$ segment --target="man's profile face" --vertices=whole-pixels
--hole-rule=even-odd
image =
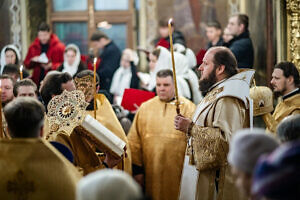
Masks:
[[[37,98],[37,96],[35,92],[35,90],[33,86],[21,86],[18,88],[18,92],[17,97],[32,97]]]
[[[2,95],[1,97],[2,103],[6,104],[13,100],[14,97],[13,92],[13,83],[11,79],[1,79],[1,93],[2,91],[1,95]]]
[[[47,44],[48,43],[50,39],[51,33],[47,31],[39,31],[38,34],[38,38],[42,45],[43,44]]]
[[[70,92],[71,91],[77,90],[76,89],[75,85],[73,81],[74,80],[71,80],[67,82],[62,84],[61,86],[63,91],[66,90]]]
[[[172,99],[174,97],[175,91],[173,80],[171,76],[166,76],[168,77],[157,77],[156,80],[156,92],[159,97],[160,100],[163,101],[168,101]]]
[[[201,75],[200,77],[199,84],[199,88],[203,95],[205,96],[205,95],[211,87],[212,86],[217,82],[216,74],[216,70],[215,66],[213,62],[214,52],[212,51],[208,51],[205,55],[202,63],[199,67],[198,70],[199,70]]]
[[[272,74],[271,85],[275,94],[283,95],[286,90],[287,80],[287,79],[284,75],[283,69],[275,68]]]
[[[227,27],[229,31],[232,35],[236,36],[240,35],[242,31],[242,27],[240,26],[243,26],[238,23],[238,17],[236,16],[232,16],[234,17],[230,17]]]

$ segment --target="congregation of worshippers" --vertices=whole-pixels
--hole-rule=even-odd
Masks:
[[[235,14],[229,18],[227,26],[223,29],[217,21],[207,22],[205,29],[209,44],[198,52],[193,52],[187,45],[183,34],[177,30],[175,21],[160,21],[154,49],[126,49],[121,51],[110,37],[100,31],[94,32],[89,39],[92,48],[98,52],[94,57],[84,58],[76,44],[64,44],[51,30],[49,25],[44,22],[39,25],[36,38],[30,46],[23,62],[16,45],[8,44],[1,49],[0,84],[1,108],[0,145],[0,199],[85,199],[140,200],[144,199],[163,200],[213,200],[266,199],[275,200],[300,199],[300,113],[299,66],[287,61],[277,63],[273,69],[269,86],[257,85],[254,78],[254,51],[249,28],[249,17],[244,14]],[[146,55],[148,66],[147,71],[140,71],[138,66],[141,53]]]

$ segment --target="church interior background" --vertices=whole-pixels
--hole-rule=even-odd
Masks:
[[[218,20],[224,29],[228,21],[229,16],[235,13],[247,13],[250,23],[249,28],[254,47],[255,55],[254,69],[256,69],[256,81],[262,85],[267,85],[270,79],[273,65],[278,62],[286,60],[293,61],[300,70],[300,0],[1,0],[0,5],[0,22],[2,27],[0,31],[0,48],[8,44],[15,44],[19,49],[24,60],[29,45],[36,36],[38,25],[44,21],[49,23],[52,29],[65,44],[74,43],[79,46],[83,55],[89,53],[89,38],[94,30],[100,29],[107,33],[117,44],[122,49],[127,47],[135,49],[141,47],[152,51],[153,47],[152,42],[157,35],[158,21],[165,18],[173,17],[175,21],[175,27],[182,32],[187,40],[187,46],[192,49],[195,53],[200,49],[205,47],[208,41],[205,35],[205,23],[212,20]],[[147,70],[147,63],[144,54],[140,54],[141,60],[139,67],[143,71]],[[102,22],[108,22],[109,26]]]

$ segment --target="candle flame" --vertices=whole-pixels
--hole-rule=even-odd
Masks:
[[[95,57],[93,62],[95,65],[97,61],[97,57]]]
[[[21,65],[20,68],[20,72],[24,71],[23,70],[23,65]]]
[[[168,22],[168,24],[171,24],[173,20],[171,17]]]

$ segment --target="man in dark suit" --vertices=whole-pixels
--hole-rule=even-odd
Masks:
[[[252,42],[248,28],[249,23],[249,19],[247,15],[243,14],[237,14],[230,17],[227,27],[232,35],[234,35],[234,38],[230,41],[228,46],[235,56],[237,60],[239,69],[240,68],[253,68],[254,58],[254,52]]]

